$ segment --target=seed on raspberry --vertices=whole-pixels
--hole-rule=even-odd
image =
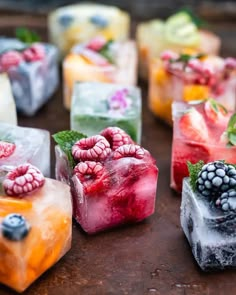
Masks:
[[[101,163],[100,162],[90,161],[84,161],[86,162],[81,162],[76,165],[74,169],[74,173],[83,185],[84,189],[87,193],[92,191],[96,191],[100,190],[100,186],[104,184],[105,184],[105,178],[103,181],[99,182],[104,174],[105,173],[105,169]]]
[[[12,50],[2,54],[0,58],[0,68],[1,66],[2,70],[7,71],[12,67],[14,66],[18,66],[23,60],[22,54],[17,51]]]
[[[43,46],[39,44],[35,44],[30,47],[24,50],[23,54],[23,58],[28,62],[32,62],[44,59],[45,55],[45,50]]]
[[[111,148],[113,151],[117,149],[119,147],[126,144],[132,144],[134,143],[130,136],[124,131],[121,129],[117,127],[109,127],[105,129],[100,133],[100,134],[105,137],[110,144]]]
[[[104,160],[111,152],[111,150],[109,142],[103,136],[99,135],[97,135],[87,138],[83,138],[75,143],[72,148],[72,154],[75,160],[80,161],[84,161],[88,160],[99,161]]]
[[[18,196],[26,194],[32,192],[37,189],[44,185],[45,179],[43,175],[40,171],[39,169],[32,165],[28,164],[22,164],[13,170],[9,172],[3,182],[3,186],[5,191],[7,195],[13,195]]]
[[[127,144],[122,146],[121,146],[115,150],[114,154],[113,155],[113,159],[117,160],[118,159],[126,157],[133,157],[138,159],[142,159],[144,156],[145,152],[143,148],[138,145],[132,144]]]
[[[5,141],[0,141],[0,159],[2,158],[6,158],[12,155],[15,150],[16,146],[14,143],[4,142]]]

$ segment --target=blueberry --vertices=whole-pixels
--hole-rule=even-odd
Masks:
[[[73,19],[74,19],[72,15],[66,14],[62,15],[61,15],[58,20],[58,21],[62,27],[66,28],[70,26],[73,21]]]
[[[26,220],[22,215],[13,213],[8,215],[3,219],[1,227],[2,227],[2,235],[9,240],[14,241],[19,241],[26,237],[29,232],[30,227]]]
[[[90,22],[97,26],[101,28],[104,28],[108,26],[108,21],[104,16],[97,14],[90,17]]]

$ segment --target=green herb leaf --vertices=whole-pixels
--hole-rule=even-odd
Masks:
[[[110,47],[110,46],[113,42],[113,40],[109,40],[98,52],[107,59],[110,63],[114,64],[115,63],[114,60],[114,56],[113,56],[111,51],[109,47]]]
[[[186,13],[191,17],[192,21],[198,28],[202,28],[207,26],[207,22],[196,15],[190,8],[185,7],[183,8],[178,12],[184,12]]]
[[[236,146],[236,113],[234,113],[231,117],[228,124],[226,132],[228,140],[228,144],[231,146]]]
[[[35,32],[28,29],[24,27],[18,27],[15,32],[16,38],[25,43],[30,44],[34,43],[35,42],[39,42],[40,40],[40,39],[39,35]]]
[[[187,54],[180,54],[178,58],[176,59],[170,59],[171,64],[172,63],[177,62],[182,62],[186,63],[190,61],[192,59],[199,59],[205,56],[205,54],[199,53],[200,54],[195,54],[191,55]]]
[[[194,192],[195,190],[196,192],[196,184],[198,176],[198,174],[201,170],[204,165],[204,163],[201,159],[198,163],[194,164],[193,164],[189,161],[187,161],[188,171],[189,169],[190,184]]]
[[[212,98],[208,98],[207,100],[209,101],[211,105],[214,112],[217,113],[221,112],[225,114],[225,116],[228,112],[226,108],[221,104],[217,101]]]
[[[83,134],[73,130],[66,130],[57,133],[53,135],[52,136],[55,141],[60,147],[62,150],[67,156],[70,164],[72,168],[74,168],[76,164],[71,153],[72,147],[75,143],[77,141],[83,138],[86,138],[87,136]]]

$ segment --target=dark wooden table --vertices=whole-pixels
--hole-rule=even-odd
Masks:
[[[142,88],[143,98],[143,130],[142,143],[145,148],[149,150],[156,159],[160,171],[158,184],[156,208],[155,214],[142,223],[132,226],[116,229],[93,236],[88,236],[84,234],[78,225],[74,223],[73,228],[73,239],[71,251],[53,267],[40,277],[24,294],[37,295],[59,295],[128,294],[135,295],[152,294],[201,295],[236,294],[236,271],[226,271],[211,273],[203,273],[196,264],[188,244],[181,229],[179,219],[180,197],[173,193],[169,187],[172,133],[171,129],[157,120],[147,109],[147,85],[144,81],[138,84]],[[19,125],[48,129],[52,133],[69,128],[69,114],[62,106],[62,84],[57,91],[48,104],[39,111],[36,116],[30,118],[19,116]],[[10,15],[5,12],[0,12],[0,34],[11,36],[16,26],[23,25],[28,25],[35,29],[46,39],[46,15]],[[219,23],[211,26],[223,39],[223,55],[236,55],[236,23]],[[16,294],[13,291],[1,285],[0,290],[0,295]],[[54,144],[52,143],[51,156],[52,154],[51,169],[54,177],[55,158],[53,150]]]

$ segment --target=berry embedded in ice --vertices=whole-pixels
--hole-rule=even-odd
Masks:
[[[28,62],[32,62],[44,59],[45,55],[45,50],[43,46],[39,44],[35,44],[24,50],[23,55],[24,59]]]
[[[207,164],[202,167],[202,169],[199,173],[197,181],[197,188],[200,193],[205,196],[210,196],[215,197],[219,196],[223,193],[236,186],[236,170],[233,165],[228,165],[221,161],[216,161]]]
[[[113,155],[113,159],[117,160],[118,159],[126,157],[133,157],[138,159],[142,159],[144,156],[145,152],[143,148],[138,145],[132,144],[126,144],[121,146],[115,150]]]
[[[16,66],[16,67],[23,61],[23,57],[21,53],[17,51],[12,50],[2,54],[0,58],[0,67],[3,71],[7,71],[12,67]]]
[[[24,195],[33,191],[43,186],[45,179],[43,175],[40,171],[39,169],[32,165],[28,164],[22,164],[13,170],[9,172],[3,182],[3,186],[5,191],[7,195],[16,196]]]
[[[222,193],[219,199],[217,199],[216,204],[218,206],[224,211],[232,211],[236,212],[236,191],[235,189],[231,189],[226,192]]]
[[[0,141],[0,159],[2,158],[6,158],[12,155],[15,150],[16,146],[14,143],[7,142],[3,141]]]
[[[117,149],[119,147],[123,145],[129,144],[133,144],[134,143],[130,136],[125,132],[121,129],[117,127],[108,127],[101,132],[101,135],[105,137],[106,139],[110,144],[111,148],[113,151]]]
[[[72,154],[75,160],[80,161],[84,161],[89,160],[98,161],[105,160],[107,157],[111,152],[110,144],[109,143],[106,139],[106,138],[100,135],[96,135],[88,138],[83,138],[75,143],[72,148]]]
[[[26,220],[22,215],[13,213],[15,214],[10,214],[6,216],[3,220],[1,225],[2,231],[2,235],[9,240],[14,241],[19,241],[26,237],[29,232],[30,227]]]

